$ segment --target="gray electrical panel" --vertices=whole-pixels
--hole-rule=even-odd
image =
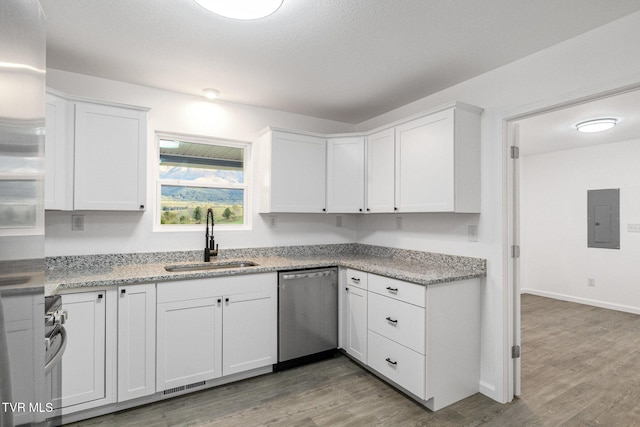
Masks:
[[[588,247],[599,248],[620,249],[620,193],[619,189],[602,189],[600,190],[588,190],[587,194],[588,222]]]

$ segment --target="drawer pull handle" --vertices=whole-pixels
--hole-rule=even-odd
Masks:
[[[397,326],[398,321],[397,319],[393,319],[389,317],[386,317],[386,320],[391,323],[395,326]]]
[[[398,288],[394,288],[389,287],[385,288],[391,293],[396,293],[398,292]]]
[[[394,361],[389,358],[385,358],[386,362],[390,364],[395,366],[397,365],[397,361]]]
[[[360,278],[352,277],[351,280],[357,283],[359,283],[360,282]]]

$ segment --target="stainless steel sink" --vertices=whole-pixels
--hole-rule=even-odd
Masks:
[[[197,271],[208,270],[226,269],[237,268],[244,268],[248,267],[257,266],[256,262],[248,261],[229,261],[227,262],[201,263],[193,264],[184,264],[168,265],[164,267],[166,271],[173,272]]]

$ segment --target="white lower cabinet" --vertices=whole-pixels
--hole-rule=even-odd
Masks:
[[[369,330],[368,334],[369,352],[369,357],[368,362],[369,366],[413,394],[424,400],[425,382],[425,356],[381,335]]]
[[[344,309],[343,316],[343,344],[342,346],[347,353],[356,359],[366,364],[367,362],[367,309],[368,305],[367,278],[367,274],[356,270],[347,269],[347,282],[343,292]]]
[[[117,374],[118,402],[124,401],[152,394],[155,392],[155,363],[156,289],[155,284],[142,284],[138,285],[122,286],[118,288],[118,370]]]
[[[54,401],[54,407],[62,409],[63,414],[91,408],[114,402],[115,398],[113,390],[113,352],[107,350],[108,346],[113,350],[116,344],[113,339],[112,334],[114,328],[107,328],[108,323],[115,325],[115,319],[110,319],[113,323],[107,321],[108,315],[114,311],[107,308],[107,300],[113,295],[108,295],[106,290],[96,291],[62,295],[62,308],[68,312],[68,316],[65,326],[69,340],[62,358],[62,390],[61,399]]]
[[[222,319],[222,305],[221,298],[211,297],[192,300],[167,302],[157,305],[157,368],[156,391],[162,391],[222,376],[221,343]]]
[[[435,411],[478,392],[480,379],[480,292],[481,278],[425,286],[364,272],[348,269],[344,281],[342,328],[343,333],[342,348],[352,357],[362,362],[375,372],[411,394],[422,404]],[[364,289],[353,285],[365,283]]]
[[[234,295],[225,297],[223,308],[223,341],[222,345],[223,353],[223,374],[228,375],[273,364],[275,360],[272,348],[276,326],[273,316],[275,299],[273,292],[266,290]]]
[[[277,357],[277,273],[262,274],[235,276],[160,283],[157,290],[157,315],[156,392],[187,386],[212,379],[274,364]]]

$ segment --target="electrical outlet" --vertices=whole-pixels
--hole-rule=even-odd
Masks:
[[[84,231],[84,215],[72,215],[72,228],[71,226],[72,231]]]
[[[275,216],[269,216],[269,228],[270,228],[274,229],[277,228],[277,217]]]
[[[478,226],[476,225],[469,225],[468,228],[468,241],[471,242],[478,242]]]
[[[336,216],[336,227],[340,228],[343,225],[342,216]]]
[[[595,287],[595,279],[593,278],[587,278],[587,285],[590,287]]]
[[[403,218],[401,217],[395,217],[395,226],[396,230],[402,230],[403,226]]]

